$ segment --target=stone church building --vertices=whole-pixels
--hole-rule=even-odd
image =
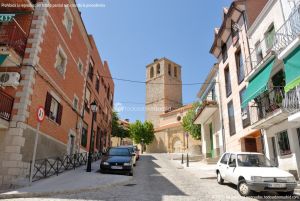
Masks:
[[[155,131],[155,139],[151,144],[147,146],[147,151],[157,153],[168,153],[191,151],[200,150],[200,140],[195,140],[184,131],[181,124],[184,116],[188,110],[192,108],[192,104],[190,104],[183,106],[182,101],[182,89],[181,70],[181,66],[166,58],[162,58],[160,59],[156,59],[150,64],[146,66],[146,120],[153,123]]]

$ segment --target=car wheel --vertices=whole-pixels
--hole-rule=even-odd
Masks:
[[[241,196],[246,196],[244,197],[251,195],[252,193],[252,191],[250,190],[248,185],[247,184],[245,180],[240,180],[237,186],[237,189],[239,193]]]
[[[286,196],[284,195],[290,196],[294,195],[294,191],[290,191],[286,192],[276,192],[281,196]]]
[[[221,184],[221,186],[224,182],[224,180],[221,175],[220,172],[217,172],[217,180],[218,184]]]

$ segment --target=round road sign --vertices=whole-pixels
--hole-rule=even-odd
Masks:
[[[37,120],[38,122],[42,122],[44,120],[45,116],[45,111],[43,107],[39,107],[37,110]]]

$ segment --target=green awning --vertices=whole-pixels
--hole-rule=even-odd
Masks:
[[[7,54],[0,54],[0,65],[2,65],[5,60],[9,55]]]
[[[245,108],[251,100],[252,100],[262,93],[267,90],[267,86],[274,63],[274,59],[272,59],[258,74],[249,81],[249,84],[242,98],[242,108]]]
[[[300,84],[300,46],[294,50],[288,57],[284,59],[285,73],[286,77],[286,81],[285,92],[287,92],[294,88],[298,85]]]
[[[0,14],[0,22],[8,22],[12,21],[15,15],[16,14]]]

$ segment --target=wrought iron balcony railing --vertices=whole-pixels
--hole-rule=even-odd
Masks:
[[[5,120],[9,121],[11,117],[12,107],[13,109],[14,98],[12,97],[0,90],[0,118]]]
[[[12,49],[21,57],[25,56],[24,55],[27,41],[28,35],[15,21],[13,21],[6,24],[1,24],[0,27],[0,46],[5,46]]]
[[[265,92],[255,99],[255,104],[250,107],[251,122],[253,124],[265,118],[269,117],[272,113],[281,108],[283,108],[283,104],[285,95],[283,87],[274,87],[274,88]]]
[[[284,100],[283,105],[284,109],[290,113],[294,113],[300,111],[300,86],[296,86],[295,88],[286,93],[286,96]]]
[[[273,50],[278,54],[279,54],[290,44],[299,36],[300,32],[300,5],[297,6],[297,7],[289,17],[287,21],[279,28],[275,35],[274,45],[273,46]]]

